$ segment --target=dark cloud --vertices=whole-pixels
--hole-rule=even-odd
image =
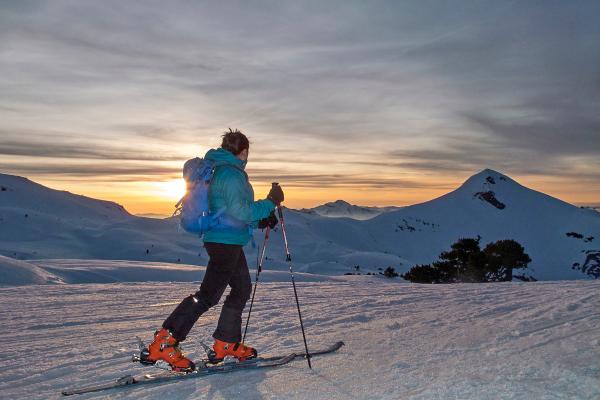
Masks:
[[[99,159],[109,161],[122,161],[126,160],[135,161],[182,161],[182,157],[177,155],[170,155],[159,152],[143,152],[124,147],[112,147],[96,145],[84,144],[36,142],[35,145],[27,141],[0,141],[0,155],[49,158],[76,159]]]
[[[575,165],[563,162],[569,157],[588,156],[588,163],[600,166],[600,89],[600,47],[596,45],[600,39],[600,27],[595,21],[600,9],[599,2],[583,2],[571,3],[549,2],[544,4],[518,3],[500,10],[497,16],[501,24],[487,18],[474,23],[459,34],[449,36],[411,51],[408,55],[421,62],[432,72],[445,77],[459,89],[459,97],[454,105],[449,106],[454,112],[455,117],[465,119],[467,132],[478,134],[471,145],[465,147],[463,136],[461,146],[450,145],[442,138],[439,144],[443,155],[432,154],[431,161],[461,161],[477,165],[486,161],[514,170],[552,173],[556,164],[562,164],[566,175]]]
[[[258,170],[249,169],[249,175],[252,181],[268,184],[274,181],[280,182],[287,187],[336,188],[376,188],[392,190],[396,188],[410,189],[429,188],[441,188],[448,189],[447,185],[438,185],[420,182],[416,180],[405,179],[383,178],[375,176],[369,176],[353,174],[302,174],[290,172],[283,172],[275,170]]]
[[[384,166],[391,166],[402,169],[420,170],[425,172],[436,171],[448,174],[460,174],[467,176],[485,168],[489,168],[513,175],[533,175],[546,176],[550,178],[568,178],[583,184],[597,184],[600,180],[600,170],[596,167],[599,161],[594,157],[586,158],[577,162],[557,157],[555,153],[540,155],[537,150],[519,146],[512,148],[506,145],[480,143],[476,140],[466,140],[462,137],[460,140],[448,141],[443,149],[437,150],[420,150],[390,151],[386,156],[394,160],[402,160],[383,163],[373,162],[363,162],[369,164]]]
[[[466,116],[469,120],[479,125],[496,139],[502,142],[507,149],[527,149],[542,156],[550,158],[581,155],[592,156],[600,156],[600,114],[594,115],[586,115],[573,109],[571,113],[556,109],[553,115],[548,111],[543,118],[519,119],[502,119],[483,114]]]
[[[113,181],[120,177],[124,181],[133,181],[144,180],[153,181],[163,180],[167,177],[173,178],[177,178],[181,176],[181,169],[161,166],[143,165],[111,165],[103,163],[91,164],[65,164],[57,165],[50,163],[22,164],[17,165],[2,162],[0,165],[0,170],[6,173],[12,174],[25,175],[50,176],[55,175],[67,178],[82,178],[103,181]]]

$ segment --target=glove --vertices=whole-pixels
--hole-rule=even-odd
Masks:
[[[265,218],[260,220],[258,223],[258,228],[260,229],[264,229],[268,226],[272,229],[278,224],[278,220],[275,215],[274,211],[272,211],[269,216]]]
[[[272,187],[267,197],[267,199],[271,200],[276,206],[279,206],[284,200],[284,194],[282,188],[278,184],[274,183],[273,183]]]

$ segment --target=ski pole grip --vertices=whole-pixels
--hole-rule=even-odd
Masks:
[[[279,210],[278,212],[281,220],[282,215],[281,212],[281,204],[276,204],[276,208]],[[279,186],[279,183],[277,182],[272,182],[272,188],[276,188],[274,187]]]

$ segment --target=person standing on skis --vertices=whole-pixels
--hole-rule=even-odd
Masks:
[[[228,356],[233,356],[241,361],[256,357],[258,352],[253,348],[241,343],[241,314],[251,293],[251,280],[243,248],[251,238],[252,228],[269,226],[273,227],[278,223],[273,210],[285,199],[280,185],[273,185],[266,199],[255,201],[253,189],[244,170],[248,159],[249,141],[241,131],[229,129],[223,136],[221,148],[208,150],[204,159],[212,160],[217,165],[209,189],[209,208],[211,213],[223,212],[218,225],[204,234],[204,243],[209,259],[204,277],[199,290],[185,298],[162,324],[162,328],[155,332],[154,339],[143,356],[146,362],[154,363],[160,360],[167,362],[173,370],[184,372],[194,371],[195,367],[194,363],[182,354],[178,344],[184,340],[200,316],[218,303],[228,284],[232,288],[223,305],[217,327],[213,334],[214,342],[214,358],[210,361],[217,362]]]

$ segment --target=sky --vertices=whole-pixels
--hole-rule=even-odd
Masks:
[[[450,191],[484,168],[497,170],[532,188],[576,204],[600,204],[600,1],[252,1],[51,1],[0,1],[0,172],[21,175],[51,187],[118,202],[134,213],[169,215],[182,190],[181,167],[186,160],[219,146],[222,132],[230,127],[242,130],[251,140],[248,172],[258,198],[265,196],[272,180],[280,182],[286,192],[286,206],[308,207],[339,199],[362,205],[406,205],[425,201]]]

